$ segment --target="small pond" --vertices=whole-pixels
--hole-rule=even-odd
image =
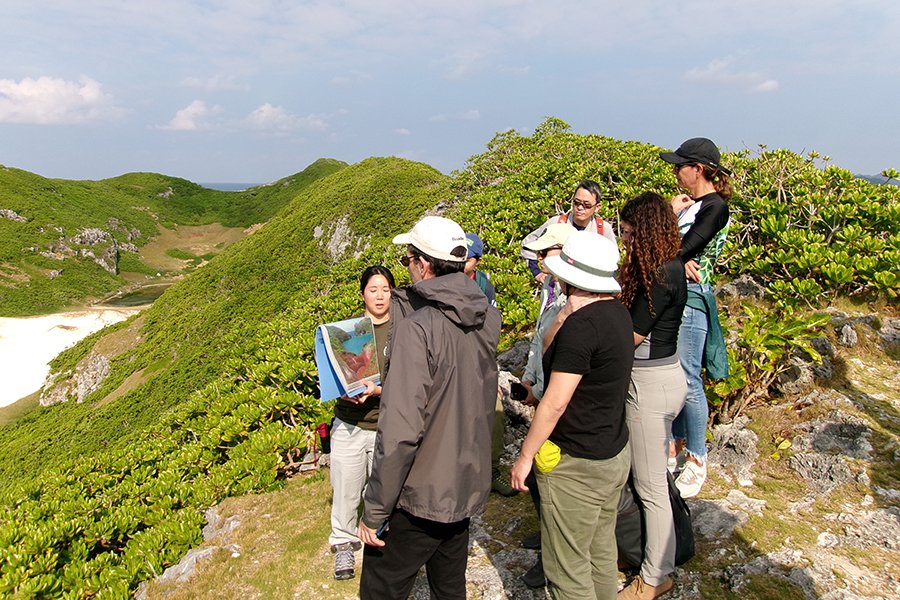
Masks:
[[[164,283],[145,286],[121,295],[112,298],[102,303],[103,306],[124,307],[130,307],[141,306],[153,303],[157,299],[170,287],[171,283]]]

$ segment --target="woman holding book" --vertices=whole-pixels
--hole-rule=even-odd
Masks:
[[[329,542],[335,555],[334,577],[339,580],[354,578],[355,551],[362,547],[356,534],[358,522],[358,509],[368,475],[371,471],[380,401],[381,386],[367,382],[367,391],[359,396],[338,398],[335,405],[335,415],[331,431],[331,452],[330,475],[333,492],[331,520],[332,527]],[[389,339],[391,291],[395,285],[391,271],[383,266],[370,266],[363,273],[360,280],[360,289],[365,309],[364,314],[371,319],[374,326],[376,352],[382,379],[384,378],[385,350]]]

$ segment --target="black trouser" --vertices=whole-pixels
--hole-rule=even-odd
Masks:
[[[466,600],[466,581],[465,576],[468,548],[468,531],[469,519],[447,524],[417,517],[398,509],[391,516],[389,530],[384,538],[385,546],[380,548],[365,545],[360,583],[360,600],[407,600],[420,569],[424,564],[433,600]]]

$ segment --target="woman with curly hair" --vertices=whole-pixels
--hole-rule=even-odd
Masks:
[[[620,236],[627,254],[619,273],[622,290],[621,301],[630,311],[633,322],[635,353],[626,405],[626,422],[630,432],[633,485],[644,507],[646,531],[643,562],[638,576],[619,594],[619,598],[656,598],[671,589],[676,547],[674,524],[668,489],[667,459],[672,423],[684,404],[688,389],[677,351],[678,334],[687,294],[684,265],[679,256],[681,242],[677,219],[668,201],[654,193],[645,193],[628,202],[620,212]]]

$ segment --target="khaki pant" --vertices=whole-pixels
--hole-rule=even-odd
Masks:
[[[329,539],[329,545],[334,546],[348,542],[352,543],[359,542],[357,535],[358,511],[364,489],[372,467],[376,431],[364,429],[344,422],[335,417],[331,431],[331,449],[330,476],[333,492],[331,519],[332,530]]]
[[[681,410],[687,393],[687,386],[681,365],[677,361],[671,364],[649,367],[634,366],[626,404],[626,422],[629,429],[632,454],[633,485],[640,498],[644,509],[645,527],[644,559],[640,569],[641,578],[650,585],[659,586],[674,572],[676,544],[673,513],[669,495],[667,464],[672,423]]]
[[[564,453],[558,465],[548,474],[536,473],[541,499],[541,529],[543,564],[550,594],[555,600],[615,600],[617,592],[617,548],[615,536],[617,509],[620,493],[629,475],[631,448],[627,445],[617,456],[604,460],[576,458]]]

